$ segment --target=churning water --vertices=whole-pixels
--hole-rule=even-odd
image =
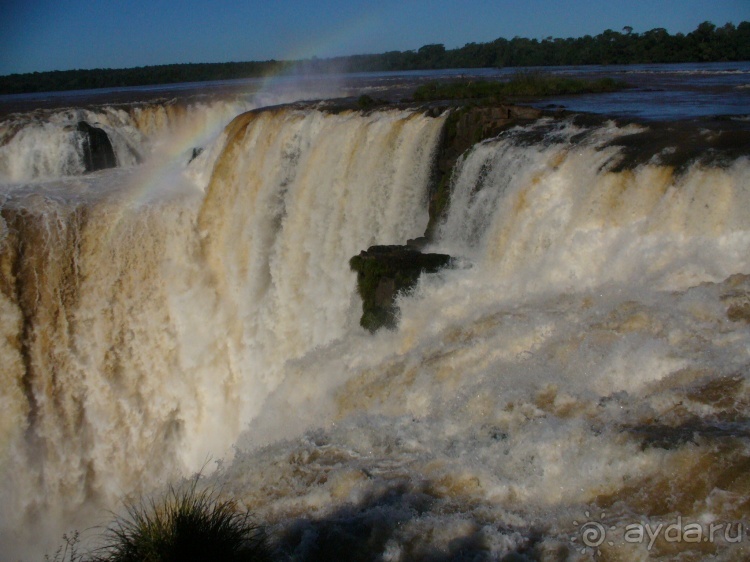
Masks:
[[[106,109],[93,116],[52,111],[39,119],[16,115],[3,123],[0,170],[4,177],[0,227],[0,432],[2,541],[10,559],[52,550],[63,531],[100,523],[124,495],[150,492],[207,464],[206,477],[268,524],[282,554],[294,559],[499,560],[513,553],[548,560],[569,559],[744,558],[750,498],[750,392],[750,163],[745,155],[717,164],[696,163],[677,169],[654,159],[626,168],[616,139],[645,131],[648,125],[577,124],[574,119],[546,118],[513,128],[466,151],[453,171],[451,205],[429,249],[452,254],[454,267],[422,278],[413,292],[399,296],[400,328],[371,335],[359,327],[360,303],[348,259],[372,244],[400,244],[425,232],[433,162],[446,118],[406,109],[330,112],[307,104],[243,113],[222,129],[210,128],[246,107]],[[94,120],[112,137],[119,168],[81,175],[77,133],[55,123]],[[187,164],[198,137],[206,148]]]

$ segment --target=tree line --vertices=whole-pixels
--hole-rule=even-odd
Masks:
[[[124,69],[103,69],[39,72],[0,76],[0,93],[4,94],[177,83],[248,78],[283,73],[308,73],[386,71],[462,68],[554,66],[736,61],[750,61],[750,22],[743,21],[737,25],[729,23],[719,27],[710,22],[702,22],[693,32],[670,34],[663,27],[636,34],[629,25],[618,31],[608,29],[598,35],[564,39],[548,37],[541,40],[516,37],[511,39],[499,38],[489,43],[469,43],[456,49],[446,49],[443,44],[432,44],[413,50],[296,61],[265,61],[158,65]]]

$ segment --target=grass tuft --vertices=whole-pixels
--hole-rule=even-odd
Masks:
[[[126,515],[117,518],[105,531],[104,544],[90,560],[96,562],[170,562],[200,560],[220,562],[264,562],[272,559],[264,530],[252,522],[249,513],[240,510],[234,500],[222,500],[214,490],[199,490],[197,476],[183,490],[171,486],[166,496],[158,502],[152,499],[141,504],[126,504]]]
[[[84,559],[77,549],[80,541],[80,535],[78,531],[75,531],[71,534],[63,534],[63,538],[64,544],[59,547],[51,558],[46,554],[44,558],[46,562],[83,562]]]

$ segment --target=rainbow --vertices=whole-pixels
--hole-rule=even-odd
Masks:
[[[272,72],[260,78],[238,80],[223,90],[227,99],[214,101],[213,104],[226,104],[227,111],[198,108],[191,111],[170,132],[147,162],[132,170],[123,186],[127,204],[120,207],[119,215],[112,223],[111,236],[116,235],[125,209],[138,209],[161,194],[194,187],[186,185],[188,181],[184,176],[185,165],[193,149],[219,137],[224,127],[237,115],[264,105],[264,100],[292,101],[294,86],[300,87],[296,91],[298,100],[308,78],[296,76],[295,70],[305,61],[312,59],[319,53],[343,52],[357,39],[376,29],[382,19],[375,11],[369,11],[349,20],[330,33],[307,43],[294,46],[281,60],[295,61],[281,71]],[[287,98],[280,97],[280,92],[287,92]],[[228,102],[232,98],[245,101]]]

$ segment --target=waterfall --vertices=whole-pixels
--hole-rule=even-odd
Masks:
[[[735,272],[750,270],[747,252],[750,223],[744,210],[750,203],[750,168],[745,157],[723,166],[706,166],[696,162],[681,172],[652,160],[634,168],[619,169],[623,156],[616,139],[647,130],[642,126],[617,126],[612,122],[592,129],[575,125],[572,120],[559,122],[550,132],[550,122],[543,121],[511,131],[473,147],[457,165],[452,180],[452,199],[450,209],[438,235],[438,248],[473,261],[484,276],[502,282],[522,295],[538,291],[572,292],[604,284],[641,285],[653,288],[685,288],[707,280],[720,281]],[[525,139],[534,134],[544,134],[544,141],[530,146]]]
[[[121,497],[149,492],[196,470],[268,525],[283,557],[305,560],[322,556],[406,560],[454,559],[467,553],[496,560],[515,554],[546,560],[607,553],[622,560],[650,555],[626,530],[631,524],[732,523],[746,517],[750,270],[750,164],[747,156],[669,163],[681,140],[635,162],[624,149],[650,127],[558,117],[518,121],[463,153],[447,178],[451,196],[427,249],[453,255],[453,267],[421,276],[415,288],[398,296],[399,327],[371,334],[358,326],[361,305],[347,261],[372,244],[399,244],[423,234],[450,117],[408,109],[328,110],[307,104],[248,111],[232,119],[189,164],[188,150],[202,134],[161,135],[180,119],[195,131],[209,128],[176,109],[127,112],[107,133],[150,146],[148,161],[86,175],[36,163],[37,155],[14,151],[13,163],[26,170],[2,185],[0,219],[0,354],[4,364],[0,389],[1,542],[18,558],[52,550],[63,531],[97,524]],[[677,545],[661,540],[648,547],[663,557],[682,551],[731,559],[740,547],[729,541]],[[15,117],[16,151],[25,130],[41,145],[45,120]],[[600,523],[609,539],[594,547],[580,542],[587,523]]]
[[[154,184],[154,171],[148,167],[90,179],[88,184],[41,184],[8,188],[2,210],[2,293],[4,385],[3,390],[3,519],[7,532],[37,520],[70,523],[88,507],[111,505],[121,494],[148,490],[168,478],[200,467],[210,457],[221,459],[279,381],[285,362],[341,336],[358,321],[354,275],[348,268],[348,257],[372,243],[395,243],[422,234],[427,223],[426,201],[430,168],[442,121],[407,111],[388,111],[370,115],[281,109],[241,115],[193,167],[210,166],[210,154],[217,156],[208,186],[194,184],[187,174],[172,174]]]
[[[173,99],[165,103],[148,102],[114,106],[105,105],[86,109],[72,108],[45,110],[11,115],[0,122],[0,181],[6,183],[33,180],[47,180],[68,176],[77,176],[86,172],[83,147],[84,137],[77,129],[78,123],[84,122],[105,132],[110,140],[118,166],[127,168],[154,157],[162,159],[170,156],[169,151],[178,151],[187,162],[191,148],[201,148],[220,132],[223,127],[237,114],[255,107],[252,101],[239,99],[196,102],[179,102]]]
[[[745,212],[750,191],[750,163],[746,156],[711,165],[696,161],[677,168],[651,153],[640,163],[625,165],[624,141],[648,127],[607,123],[584,127],[571,120],[542,120],[512,128],[471,148],[460,158],[450,177],[451,200],[430,249],[454,255],[455,267],[422,277],[414,290],[399,297],[400,328],[368,336],[354,328],[339,339],[309,351],[285,366],[285,378],[265,401],[252,428],[241,436],[234,461],[211,477],[272,527],[284,557],[314,561],[321,556],[392,560],[499,559],[516,554],[542,560],[584,559],[601,554],[629,560],[686,553],[700,557],[706,542],[720,560],[741,558],[742,546],[734,540],[746,517],[747,408],[749,371],[750,223]],[[690,524],[692,535],[674,535]],[[723,534],[710,537],[711,524]]]

